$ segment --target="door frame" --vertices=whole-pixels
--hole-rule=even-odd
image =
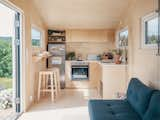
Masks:
[[[12,3],[8,0],[0,0],[0,3],[11,9],[20,14],[20,57],[21,55],[20,60],[20,65],[21,63],[20,69],[21,70],[20,77],[20,111],[19,113],[25,112],[26,108],[26,91],[25,87],[26,83],[26,73],[25,75],[26,71],[25,73],[26,69],[26,51],[25,47],[26,49],[25,38],[25,18],[23,10]]]

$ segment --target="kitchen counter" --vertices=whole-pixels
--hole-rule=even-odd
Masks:
[[[125,93],[127,86],[127,80],[128,76],[127,75],[128,65],[124,64],[116,64],[112,63],[108,64],[104,63],[101,63],[102,71],[102,76],[101,81],[102,87],[101,85],[102,97],[104,99],[116,99],[119,92],[120,93]]]
[[[88,62],[97,63],[101,65],[103,65],[107,66],[105,65],[110,66],[127,66],[127,64],[123,63],[121,64],[109,63],[110,62],[106,63],[108,62],[103,62],[100,60],[85,60],[81,61],[73,60],[66,60],[66,62]]]
[[[124,64],[107,63],[103,63],[102,61],[89,60],[81,61],[83,62],[89,62],[89,76],[90,76],[88,81],[72,81],[71,78],[71,63],[74,62],[81,62],[79,61],[66,61],[66,86],[70,88],[95,88],[98,90],[99,96],[100,96],[104,99],[116,99],[116,95],[119,93],[124,93],[126,90],[127,84],[127,80],[128,76],[127,75],[128,65]]]
[[[65,61],[72,62],[102,62],[99,60],[84,60],[80,61],[76,60],[67,60]]]
[[[73,60],[66,60],[65,63],[66,63],[65,68],[66,74],[65,72],[66,86],[68,88],[98,88],[99,90],[100,83],[104,81],[101,80],[103,80],[103,76],[105,76],[105,72],[102,71],[105,71],[107,69],[109,69],[111,71],[118,70],[116,71],[122,70],[120,69],[126,70],[126,64],[122,64],[108,63],[103,63],[102,61],[90,60],[79,61]],[[89,64],[89,80],[79,80],[75,81],[71,80],[71,76],[72,70],[71,65],[72,67],[72,62],[88,62]]]
[[[124,63],[120,64],[110,63],[105,63],[101,62],[99,63],[103,66],[114,66],[112,67],[117,66],[123,66],[127,67],[128,65]]]
[[[94,61],[90,60],[80,61],[69,60],[64,62],[66,63],[65,67],[65,72],[66,70],[65,75],[66,87],[69,88],[97,88],[98,81],[100,81],[101,75],[101,65],[100,63],[102,62],[98,61]],[[87,80],[72,80],[71,73],[72,75],[72,62],[88,62],[89,64],[89,79]],[[84,65],[86,63],[82,64],[84,63],[80,64],[80,65]]]

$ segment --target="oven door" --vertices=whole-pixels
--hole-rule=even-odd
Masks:
[[[87,65],[72,65],[72,71],[71,72],[72,80],[89,80],[89,66]]]

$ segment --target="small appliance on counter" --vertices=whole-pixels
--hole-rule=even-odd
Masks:
[[[87,59],[88,60],[93,60],[94,61],[99,60],[98,56],[95,54],[88,54]]]
[[[83,61],[82,56],[82,54],[78,54],[77,59],[77,61]]]

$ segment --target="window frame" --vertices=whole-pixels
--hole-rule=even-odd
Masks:
[[[147,49],[157,49],[157,44],[147,44],[145,43],[146,39],[146,22],[148,22],[148,21],[153,19],[159,16],[158,15],[156,12],[152,12],[152,13],[146,15],[141,18],[141,48],[144,49],[142,48]]]
[[[125,27],[119,30],[116,35],[116,47],[120,49],[122,49],[127,48],[128,50],[128,45],[126,46],[119,46],[120,37],[120,33],[121,33],[127,30],[128,32],[128,37],[129,35],[129,31],[128,27],[129,26]],[[128,43],[129,43],[129,42],[128,41]]]
[[[37,48],[42,49],[43,48],[44,38],[44,31],[40,28],[35,25],[32,25],[31,28],[31,44],[32,48],[36,48],[37,50]],[[33,29],[40,32],[40,46],[33,46],[32,41],[32,29]]]
[[[26,103],[25,105],[26,101],[25,97],[26,95],[26,88],[24,87],[26,82],[26,76],[25,74],[26,68],[25,64],[22,63],[26,63],[27,56],[23,55],[26,53],[25,45],[26,47],[25,38],[25,18],[24,11],[20,8],[15,5],[11,2],[7,0],[0,0],[0,3],[11,9],[20,14],[20,34],[19,32],[20,38],[20,50],[21,48],[20,53],[20,62],[21,66],[20,67],[21,71],[20,76],[20,89],[19,87],[20,91],[20,108],[17,109],[20,109],[19,115],[18,113],[16,117],[15,115],[15,119],[19,117],[25,110],[26,112]],[[14,86],[15,88],[15,85]]]

